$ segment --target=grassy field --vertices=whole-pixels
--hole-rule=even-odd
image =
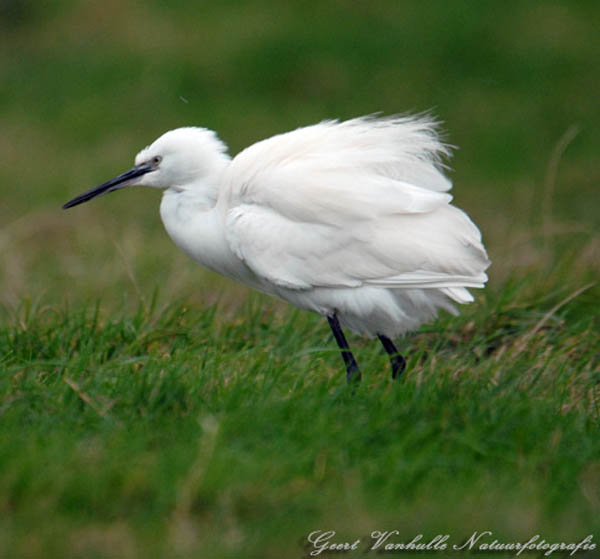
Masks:
[[[0,134],[2,203],[0,213],[0,557],[308,557],[307,536],[312,530],[337,530],[336,541],[361,541],[359,550],[320,556],[406,557],[412,554],[366,552],[372,530],[398,530],[394,543],[446,533],[453,545],[487,529],[501,541],[524,541],[538,533],[549,542],[578,542],[590,534],[600,539],[600,214],[598,207],[600,130],[599,9],[596,2],[487,3],[316,3],[224,2],[211,7],[189,2],[107,2],[11,0],[0,4]],[[341,360],[325,321],[200,270],[173,246],[160,226],[157,192],[126,191],[63,214],[62,202],[130,167],[134,154],[166,129],[192,123],[216,129],[234,153],[257,139],[326,118],[433,109],[444,121],[448,141],[460,147],[451,163],[456,202],[480,225],[493,263],[488,287],[457,317],[446,316],[397,342],[409,361],[404,381],[391,383],[388,360],[377,343],[351,337],[364,380],[354,394],[346,388]],[[455,551],[448,556],[486,556]]]

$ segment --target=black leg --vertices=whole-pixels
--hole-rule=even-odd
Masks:
[[[346,379],[348,384],[355,382],[360,382],[361,377],[361,373],[357,363],[350,349],[338,319],[335,314],[327,317],[330,326],[337,343],[340,349],[346,368]]]
[[[406,366],[406,362],[404,358],[398,351],[393,342],[387,337],[381,334],[378,334],[378,337],[382,344],[385,350],[389,354],[392,368],[392,375],[393,379],[397,379],[401,374],[404,370]]]

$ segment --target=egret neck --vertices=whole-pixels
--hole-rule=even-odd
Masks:
[[[200,188],[168,188],[164,190],[160,208],[160,215],[167,232],[175,244],[193,259],[211,270],[238,281],[240,276],[251,286],[261,289],[260,282],[247,266],[232,252],[226,240],[222,214],[216,204],[216,189],[205,185]]]

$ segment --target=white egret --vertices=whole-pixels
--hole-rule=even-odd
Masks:
[[[434,119],[412,116],[380,118],[371,116],[345,121],[326,121],[259,141],[231,159],[223,142],[210,129],[191,127],[170,130],[136,155],[134,168],[64,204],[65,209],[126,186],[148,186],[164,190],[159,212],[165,227],[175,244],[201,265],[265,293],[279,297],[303,309],[314,311],[327,318],[344,360],[347,380],[360,380],[360,370],[342,331],[342,324],[361,335],[377,336],[390,357],[393,377],[397,378],[406,366],[392,339],[434,318],[440,308],[457,314],[454,304],[474,301],[467,288],[483,288],[489,263],[478,229],[464,212],[451,205],[451,182],[444,174],[443,158],[450,156],[449,148],[440,141]]]

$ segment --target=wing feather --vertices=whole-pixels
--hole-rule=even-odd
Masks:
[[[432,120],[420,118],[377,119],[370,117],[341,123],[326,122],[277,136],[253,145],[233,159],[227,171],[226,188],[219,201],[226,221],[227,239],[232,249],[255,273],[279,286],[295,289],[318,287],[354,287],[366,284],[384,287],[439,287],[460,303],[471,297],[463,287],[482,287],[487,278],[484,272],[489,263],[477,228],[462,211],[450,205],[450,182],[442,172],[441,157],[448,154],[448,148],[439,142]]]

